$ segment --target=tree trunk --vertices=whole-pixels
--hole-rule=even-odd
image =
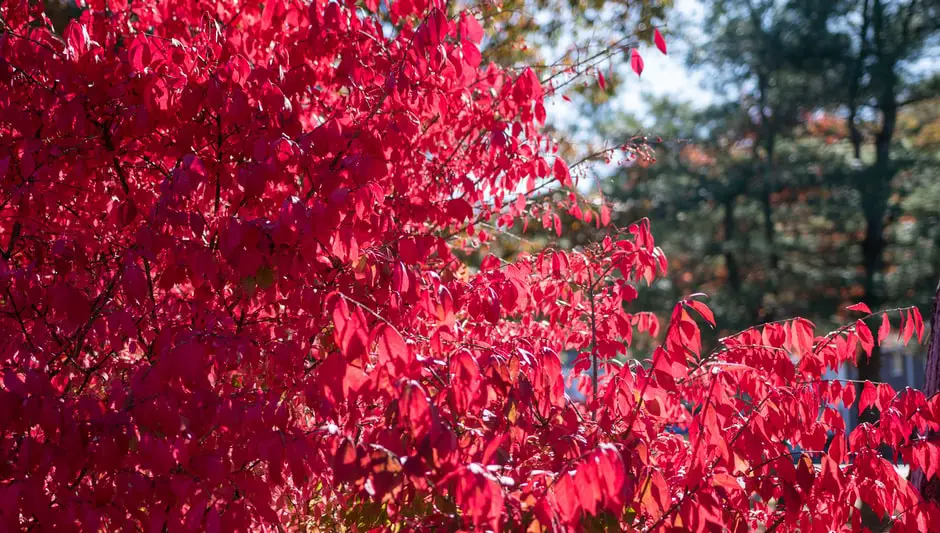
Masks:
[[[877,92],[877,102],[881,117],[881,127],[875,138],[876,159],[873,166],[862,175],[861,186],[862,201],[866,222],[866,235],[863,245],[863,264],[865,273],[863,301],[873,309],[877,309],[883,300],[875,281],[882,270],[886,243],[883,235],[888,207],[887,201],[895,171],[891,156],[891,146],[896,127],[898,107],[897,94],[898,86],[897,59],[884,38],[884,31],[886,11],[881,0],[873,0],[872,21],[876,60],[875,71],[880,88]],[[880,338],[868,359],[863,359],[858,368],[860,380],[880,381],[881,359]],[[859,422],[874,421],[859,412]]]
[[[765,153],[763,163],[758,155],[757,163],[762,165],[763,186],[761,192],[761,200],[765,233],[768,249],[768,280],[776,275],[779,259],[775,245],[775,228],[773,222],[772,194],[775,186],[774,179],[774,163],[777,128],[777,117],[773,115],[768,115],[767,110],[768,93],[770,81],[770,74],[766,75],[761,74],[758,78],[761,125]],[[770,287],[775,293],[776,288],[771,283]]]
[[[888,192],[874,191],[869,190],[865,207],[866,215],[866,235],[862,245],[864,275],[863,286],[864,292],[863,301],[872,309],[878,309],[881,305],[881,299],[876,288],[876,278],[881,271],[885,246],[883,220],[886,208],[886,203],[882,198]],[[869,357],[860,359],[858,366],[858,378],[864,381],[881,382],[881,364],[880,349],[881,339],[878,339]],[[877,175],[868,179],[873,182],[879,181],[882,177]]]
[[[940,284],[938,284],[931,315],[930,328],[930,339],[928,345],[928,351],[926,367],[926,382],[924,392],[928,398],[940,392],[940,338],[940,301]],[[925,501],[940,502],[940,479],[936,476],[928,480],[921,469],[912,473],[911,482],[921,493]]]
[[[890,152],[879,147],[876,162],[860,176],[863,209],[866,221],[864,241],[862,243],[862,264],[864,272],[862,301],[874,310],[879,309],[885,300],[878,286],[878,279],[883,270],[885,249],[887,245],[884,235],[885,226],[884,219],[888,211],[887,199],[890,193],[891,169]],[[861,356],[858,365],[858,379],[862,381],[881,382],[881,339],[877,339],[869,357]],[[869,409],[866,413],[856,413],[855,420],[859,422],[874,422],[877,418],[877,413]],[[858,395],[862,390],[862,384],[858,383]]]
[[[730,194],[724,201],[724,253],[726,265],[728,272],[728,281],[734,291],[739,294],[741,292],[742,284],[737,261],[731,246],[732,239],[734,238],[735,224],[734,210],[736,197]]]

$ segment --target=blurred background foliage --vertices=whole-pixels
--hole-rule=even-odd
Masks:
[[[653,107],[654,132],[665,137],[690,139],[688,145],[659,149],[656,166],[623,169],[604,184],[605,193],[618,201],[618,221],[649,215],[672,263],[672,278],[647,294],[655,301],[703,289],[711,294],[722,324],[733,331],[754,323],[802,315],[826,327],[848,320],[841,308],[862,300],[873,309],[918,303],[928,311],[940,273],[940,197],[937,136],[939,103],[937,57],[940,4],[920,1],[706,0],[703,36],[688,56],[689,69],[703,69],[717,92],[730,97],[703,110],[659,100]],[[859,367],[860,378],[877,380],[881,369],[877,354]]]

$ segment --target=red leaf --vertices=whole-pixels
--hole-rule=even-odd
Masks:
[[[606,84],[605,79],[602,72],[598,72],[598,81],[599,85],[602,90],[606,91]]]
[[[505,439],[505,434],[498,434],[488,443],[484,451],[482,458],[481,463],[486,465],[490,464],[490,460],[502,444]]]
[[[131,42],[128,48],[128,59],[133,72],[140,72],[150,65],[152,56],[152,52],[149,44],[147,38],[139,35]]]
[[[632,70],[640,77],[644,68],[644,62],[642,58],[636,49],[632,49],[630,62]]]
[[[708,306],[702,302],[695,300],[688,300],[686,303],[706,320],[713,328],[716,326],[716,322],[714,316],[712,312]]]
[[[499,531],[499,520],[502,513],[504,496],[500,484],[479,463],[472,463],[463,469],[457,477],[454,499],[463,512],[470,517],[475,528],[481,530],[487,529]]]
[[[477,46],[469,41],[464,41],[461,47],[464,59],[469,66],[473,68],[478,68],[482,60],[482,56]]]
[[[837,432],[833,437],[833,439],[829,447],[829,455],[837,465],[845,462],[846,458],[846,448],[845,437],[842,432]]]
[[[902,334],[903,342],[906,346],[908,344],[914,333],[914,321],[912,318],[910,311],[902,312]]]
[[[886,383],[879,383],[876,388],[878,397],[876,405],[879,409],[884,409],[888,408],[896,397],[896,392],[890,384]]]
[[[711,482],[713,486],[722,488],[729,491],[740,491],[741,487],[737,480],[737,478],[725,472],[720,472],[713,475]]]
[[[376,349],[378,356],[378,362],[381,365],[391,362],[400,373],[410,364],[413,358],[410,349],[398,331],[387,324],[381,323],[376,329],[373,335],[373,339],[377,342]]]
[[[367,337],[364,329],[364,322],[360,317],[358,307],[355,312],[351,312],[345,298],[339,297],[333,311],[334,337],[336,343],[349,361],[360,359],[365,353],[367,342]]]
[[[145,302],[149,292],[147,280],[143,270],[133,263],[129,263],[124,269],[123,280],[123,287],[125,294],[129,301],[138,306]]]
[[[815,469],[809,456],[804,454],[802,454],[797,464],[796,477],[797,483],[805,494],[812,488],[815,477]]]
[[[451,360],[450,369],[453,385],[452,390],[457,404],[457,408],[462,411],[466,410],[474,399],[479,385],[480,377],[480,371],[478,365],[468,350],[462,350],[454,355]]]
[[[344,438],[341,443],[334,457],[333,464],[333,472],[336,483],[350,482],[355,480],[360,474],[360,465],[358,461],[356,449],[352,442],[349,438]]]
[[[870,358],[874,344],[874,340],[868,326],[861,320],[857,320],[855,330],[864,351]]]
[[[659,470],[653,470],[644,485],[644,491],[641,495],[641,503],[643,511],[650,514],[651,518],[655,520],[659,518],[669,506],[670,495],[666,481],[662,474]]]
[[[813,349],[814,329],[814,325],[806,319],[799,318],[790,322],[789,327],[787,332],[791,334],[790,342],[794,349],[799,353],[805,353],[809,352]]]
[[[841,384],[843,388],[841,393],[842,399],[842,403],[844,407],[848,408],[852,406],[855,402],[857,393],[856,388],[854,383],[849,382]]]
[[[205,522],[205,529],[206,533],[219,533],[221,530],[221,518],[218,510],[212,506],[206,515]]]
[[[67,26],[63,35],[70,51],[76,56],[80,56],[89,50],[92,41],[89,35],[88,28],[76,20],[72,20]]]
[[[417,381],[409,381],[404,386],[399,402],[400,410],[406,422],[406,425],[415,441],[419,441],[429,433],[432,423],[432,417],[430,401],[424,388]]]
[[[911,448],[910,463],[912,468],[919,469],[925,472],[928,464],[926,445],[926,443],[917,443]]]
[[[607,445],[595,452],[594,460],[597,465],[597,472],[604,500],[609,508],[617,511],[623,503],[623,492],[627,482],[622,456],[617,449],[612,446]]]
[[[863,386],[862,392],[859,398],[859,412],[862,413],[872,406],[878,407],[880,405],[876,388],[870,381],[866,381]]]
[[[872,313],[868,305],[862,302],[860,302],[847,307],[848,310],[862,312],[866,314],[872,314]]]
[[[831,494],[836,495],[840,494],[842,489],[842,476],[837,462],[829,455],[824,455],[821,460],[821,470],[817,482],[820,489]]]
[[[554,485],[554,496],[563,521],[567,523],[571,523],[575,521],[580,513],[581,500],[574,476],[568,472],[561,472],[558,480]]]
[[[591,460],[587,460],[580,463],[577,469],[575,477],[575,484],[577,487],[577,492],[580,502],[580,506],[584,513],[591,515],[597,514],[597,507],[603,497],[596,463]]]
[[[553,169],[554,176],[566,187],[572,187],[573,185],[571,180],[569,168],[565,161],[560,156],[555,158]]]
[[[890,321],[887,313],[882,313],[882,321],[878,331],[878,341],[880,347],[886,341],[890,333]]]
[[[476,44],[480,44],[484,36],[484,31],[478,20],[471,14],[466,12],[461,16],[460,27],[462,36],[467,39]]]
[[[54,309],[68,320],[72,325],[77,326],[86,322],[91,312],[91,305],[85,294],[80,290],[70,285],[62,284],[52,289],[52,304]]]
[[[279,5],[275,2],[266,2],[263,9],[261,22],[261,26],[264,30],[271,26],[273,18],[275,15],[276,6]]]
[[[448,201],[446,209],[449,216],[458,221],[461,221],[472,218],[473,214],[473,208],[465,199],[453,199]]]
[[[924,322],[920,312],[918,308],[915,307],[911,309],[911,315],[914,321],[918,342],[922,342],[924,333]]]
[[[662,35],[658,29],[654,29],[654,42],[656,46],[664,55],[667,54],[667,46],[665,41]]]
[[[137,216],[138,212],[136,205],[132,200],[128,199],[122,202],[118,208],[118,218],[120,223],[126,226],[133,222]]]
[[[927,452],[927,467],[925,470],[926,479],[931,479],[940,469],[940,446],[932,442],[926,442]]]
[[[520,193],[516,198],[514,203],[514,207],[517,213],[521,215],[525,210],[527,204],[527,200],[525,196]]]

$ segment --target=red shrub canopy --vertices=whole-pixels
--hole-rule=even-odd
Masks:
[[[934,476],[940,463],[938,444],[919,437],[940,422],[940,403],[915,391],[865,384],[858,402],[881,411],[880,423],[862,425],[847,436],[836,406],[855,402],[855,384],[820,380],[823,373],[871,350],[874,340],[864,321],[820,337],[805,319],[760,326],[726,339],[705,354],[698,327],[714,320],[706,305],[692,298],[676,306],[660,346],[645,365],[615,363],[637,333],[659,334],[655,316],[627,311],[639,283],[648,282],[667,268],[644,220],[624,230],[609,227],[607,239],[580,252],[550,250],[509,263],[488,256],[471,276],[454,251],[486,237],[480,222],[497,218],[502,226],[534,212],[527,195],[551,180],[570,187],[572,172],[538,130],[545,116],[542,84],[535,72],[480,67],[483,30],[470,13],[448,19],[439,1],[341,3],[313,0],[132,2],[96,0],[57,38],[34,2],[10,0],[0,5],[0,114],[0,518],[3,530],[214,531],[379,528],[562,531],[605,527],[684,531],[853,529],[860,524],[859,499],[902,531],[926,531],[940,522],[937,506],[926,504],[878,451],[883,444]],[[575,350],[574,372],[589,400],[583,406],[566,399],[560,353]],[[917,310],[900,310],[904,338],[924,333]],[[579,375],[599,359],[597,392]],[[610,214],[576,210],[583,219],[606,225]],[[558,215],[540,210],[544,225],[561,230]]]

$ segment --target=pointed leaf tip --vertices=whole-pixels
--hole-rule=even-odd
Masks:
[[[879,345],[883,345],[883,344],[888,337],[890,333],[890,321],[888,317],[887,313],[882,313],[882,321],[878,331],[878,339]]]
[[[874,346],[874,340],[871,332],[867,325],[861,320],[857,320],[855,330],[860,343],[867,356],[871,357],[871,353]]]
[[[640,77],[644,68],[644,62],[642,58],[636,49],[632,49],[631,54],[631,61],[630,59],[631,66],[635,73]]]
[[[654,42],[656,46],[662,54],[667,55],[667,46],[665,41],[659,29],[654,29]]]
[[[569,187],[573,187],[573,183],[571,179],[569,167],[561,157],[556,157],[553,166],[553,172],[556,178],[564,186]]]
[[[862,302],[860,302],[847,307],[846,309],[851,311],[855,311],[862,312],[866,314],[872,314],[872,313],[868,305]]]
[[[716,322],[713,313],[707,305],[700,301],[694,300],[687,301],[687,305],[696,311],[704,319],[710,324],[712,328],[716,327]]]

